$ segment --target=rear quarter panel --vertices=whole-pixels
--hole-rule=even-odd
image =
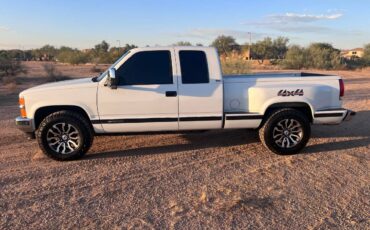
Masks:
[[[225,96],[224,99],[224,109],[226,113],[244,112],[249,113],[264,114],[268,107],[276,103],[293,102],[303,102],[310,106],[313,117],[316,111],[342,108],[342,104],[339,98],[339,77],[335,76],[326,77],[295,77],[257,78],[249,77],[234,79],[232,77],[229,79],[225,78],[224,83]],[[303,90],[303,95],[289,95],[281,96],[278,92],[282,90],[290,91]]]

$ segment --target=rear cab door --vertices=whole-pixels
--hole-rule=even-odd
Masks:
[[[191,130],[214,129],[218,129],[222,128],[223,118],[223,92],[222,75],[217,52],[214,48],[202,47],[175,47],[175,53],[176,63],[179,77],[178,82],[179,117],[179,130]]]

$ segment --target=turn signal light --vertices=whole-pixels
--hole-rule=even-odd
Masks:
[[[19,103],[20,113],[23,118],[26,118],[27,116],[25,106],[25,101],[23,97],[19,98]]]

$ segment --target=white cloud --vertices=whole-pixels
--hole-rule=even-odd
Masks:
[[[286,14],[276,15],[272,15],[267,17],[271,20],[276,20],[276,22],[311,22],[321,20],[334,20],[339,18],[343,16],[343,14],[342,13],[330,14],[325,15],[325,14],[316,15],[312,14],[306,14],[288,13],[284,13]]]
[[[305,33],[327,33],[338,32],[337,30],[326,26],[318,25],[317,22],[320,21],[333,21],[338,19],[342,17],[344,13],[338,12],[337,13],[327,14],[308,14],[290,13],[269,15],[265,17],[260,21],[253,21],[242,23],[249,26],[264,28],[262,29],[270,29],[282,32]]]
[[[178,36],[183,37],[192,37],[206,39],[213,39],[220,35],[224,35],[231,36],[235,37],[237,39],[241,39],[245,40],[249,39],[250,33],[249,35],[249,31],[240,30],[222,29],[209,29],[199,28],[197,29],[193,29],[181,34],[178,34]],[[257,38],[261,38],[267,35],[264,34],[251,32],[254,39]]]
[[[4,26],[0,26],[0,32],[4,32],[9,31],[9,28],[8,28]]]
[[[309,25],[287,25],[283,26],[279,25],[280,26],[274,26],[273,30],[274,29],[283,32],[303,33],[321,33],[338,32],[337,30],[327,27],[323,26]]]
[[[311,14],[304,14],[290,13],[286,13],[284,14],[277,14],[269,15],[265,17],[260,21],[252,21],[243,23],[243,24],[248,25],[262,26],[266,26],[280,24],[287,24],[292,23],[290,24],[305,23],[311,23],[316,21],[325,20],[335,20],[341,18],[343,15],[343,13],[327,14],[321,14],[317,15]]]

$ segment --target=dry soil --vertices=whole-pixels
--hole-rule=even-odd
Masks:
[[[96,137],[92,149],[83,159],[69,162],[58,162],[45,157],[40,151],[35,140],[28,140],[14,125],[14,117],[18,116],[17,95],[20,90],[42,83],[47,79],[40,63],[25,63],[29,71],[27,75],[17,77],[17,85],[0,84],[0,229],[24,229],[91,228],[190,229],[204,228],[291,229],[370,229],[370,197],[370,71],[345,71],[333,72],[343,76],[346,84],[345,107],[358,112],[354,119],[337,126],[312,126],[312,138],[302,154],[288,156],[280,156],[267,151],[260,143],[256,132],[245,130],[203,132],[205,133]],[[65,75],[84,76],[92,75],[91,66],[73,66],[57,65],[57,69]]]

